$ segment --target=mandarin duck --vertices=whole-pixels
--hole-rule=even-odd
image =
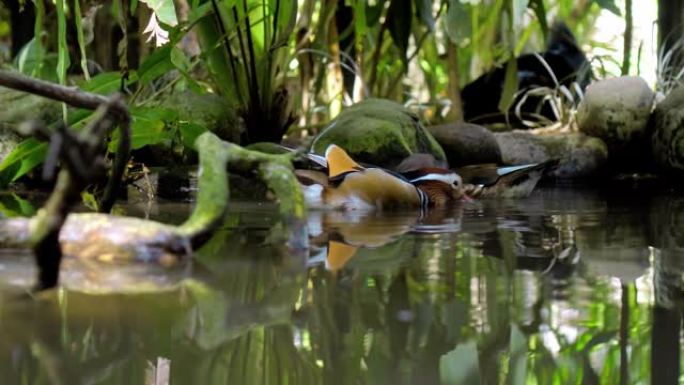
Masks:
[[[326,169],[327,175],[312,170],[297,170],[296,174],[304,186],[304,195],[310,207],[355,210],[381,209],[405,207],[425,209],[429,207],[440,207],[460,200],[463,196],[460,176],[447,169],[438,168],[422,169],[422,174],[411,179],[401,174],[377,167],[370,166],[365,167],[356,162],[339,146],[332,144],[327,149],[324,158],[314,154],[307,154],[308,158]]]
[[[558,164],[557,160],[514,166],[498,167],[494,164],[472,165],[453,170],[441,167],[427,154],[414,154],[402,161],[394,171],[372,166],[363,166],[355,161],[339,146],[331,144],[326,151],[325,156],[306,154],[307,158],[325,170],[327,174],[310,170],[296,170],[297,176],[304,186],[305,197],[310,207],[345,209],[349,210],[360,209],[407,207],[423,208],[442,207],[464,200],[475,198],[517,198],[529,196],[544,173]]]

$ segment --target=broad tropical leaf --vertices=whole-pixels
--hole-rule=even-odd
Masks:
[[[28,138],[17,145],[14,149],[0,164],[0,186],[5,186],[21,177],[38,165],[42,163],[47,152],[47,143],[41,142],[34,138]]]

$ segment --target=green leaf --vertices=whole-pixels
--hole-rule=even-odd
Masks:
[[[528,6],[534,13],[538,21],[543,35],[545,41],[548,34],[548,24],[546,18],[546,11],[543,0],[529,0]]]
[[[440,378],[440,384],[445,385],[480,384],[479,367],[479,358],[476,342],[468,342],[463,344],[459,344],[455,349],[441,357],[439,362]]]
[[[400,51],[402,60],[406,64],[407,57],[408,43],[410,35],[412,18],[411,7],[406,5],[403,0],[392,0],[388,9],[386,22],[392,39],[395,45]]]
[[[170,56],[172,48],[172,44],[168,44],[157,49],[151,54],[147,58],[140,66],[138,70],[138,74],[139,80],[142,85],[148,84],[155,79],[173,69],[174,65]]]
[[[156,16],[159,21],[170,26],[175,26],[178,22],[176,17],[176,13],[173,0],[139,0],[146,4],[153,12]]]
[[[356,0],[353,2],[354,16],[354,24],[355,32],[357,37],[364,37],[368,28],[366,16],[366,1]]]
[[[11,194],[6,194],[0,195],[0,213],[7,217],[29,217],[35,214],[36,211],[33,205],[28,201],[19,197],[13,193]]]
[[[195,149],[195,141],[199,135],[207,131],[207,128],[201,125],[195,123],[189,122],[180,122],[179,127],[181,138],[183,144],[186,148],[191,149],[189,148]]]
[[[94,211],[98,211],[99,207],[98,203],[96,198],[92,192],[85,191],[81,191],[81,200],[84,205],[88,208]]]
[[[297,14],[297,0],[270,0],[269,4],[272,14],[275,16],[276,7],[278,12],[276,22],[276,39],[271,49],[274,49],[286,45],[291,37],[295,27]]]
[[[450,0],[446,17],[444,20],[445,25],[445,29],[449,38],[452,43],[457,45],[469,38],[472,32],[472,26],[470,11],[470,4],[464,4],[457,0]]]
[[[615,339],[618,333],[618,330],[607,330],[598,333],[592,336],[592,337],[581,350],[587,352],[588,352],[596,346],[605,343],[612,341]]]
[[[66,84],[66,73],[70,64],[69,55],[69,51],[67,43],[66,22],[66,13],[64,0],[56,0],[56,1],[58,32],[58,61],[56,69],[59,83],[63,85]],[[63,120],[65,123],[68,117],[66,104],[62,102]]]
[[[375,5],[371,5],[366,2],[362,2],[365,3],[366,11],[365,10],[367,25],[370,29],[371,28],[377,25],[380,19],[385,2],[383,1],[378,1]]]
[[[37,77],[40,72],[40,68],[42,65],[45,54],[43,47],[39,44],[37,44],[37,40],[33,38],[26,44],[21,49],[15,60],[15,64],[21,74]]]
[[[501,97],[498,107],[502,113],[507,113],[514,101],[515,95],[518,89],[517,61],[515,57],[511,57],[507,62],[504,82],[504,86]]]
[[[83,82],[80,86],[83,90],[90,92],[101,94],[110,94],[119,90],[121,83],[121,74],[118,72],[104,72],[99,74],[87,81]]]
[[[74,0],[74,21],[77,34],[77,40],[79,48],[81,58],[80,63],[82,71],[86,80],[90,80],[90,76],[87,65],[86,47],[82,24],[82,17],[80,7],[80,0]]]
[[[432,6],[433,2],[430,0],[414,0],[414,3],[416,11],[416,15],[423,25],[427,27],[429,31],[434,31],[435,27],[435,21],[434,17],[432,13]]]
[[[171,141],[173,137],[173,132],[166,126],[165,121],[169,121],[173,119],[174,115],[173,111],[166,109],[155,107],[139,107],[131,110],[132,123],[131,124],[131,149],[138,149],[148,145],[160,144],[166,141]],[[119,136],[120,135],[118,130],[113,133],[111,142],[109,144],[109,151],[114,152],[118,146]]]
[[[170,61],[176,68],[182,72],[186,72],[189,71],[191,65],[189,60],[180,48],[173,46],[170,52]]]
[[[34,138],[28,138],[17,145],[0,164],[0,186],[5,186],[21,177],[38,165],[42,163],[47,152],[47,143],[41,142]]]
[[[618,6],[616,5],[614,0],[594,0],[594,3],[598,4],[602,9],[605,9],[613,13],[618,16],[621,16],[621,12]]]
[[[69,65],[69,52],[67,44],[66,29],[66,22],[65,5],[63,0],[56,0],[56,5],[58,29],[58,54],[57,75],[61,85],[66,83],[66,72]]]

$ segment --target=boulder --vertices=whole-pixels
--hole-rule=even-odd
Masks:
[[[500,149],[494,134],[486,127],[474,124],[461,122],[447,124],[428,127],[428,131],[434,136],[437,141],[443,148],[450,166],[453,167],[458,167],[475,164],[490,163],[500,164],[502,160]]]
[[[652,150],[653,157],[657,164],[668,169],[673,170],[684,171],[684,86],[679,86],[670,92],[661,103],[656,106],[653,119]]]
[[[592,83],[586,90],[584,100],[580,103],[577,113],[577,121],[580,131],[588,135],[600,138],[606,143],[611,152],[611,157],[625,155],[632,157],[631,144],[643,144],[639,141],[646,137],[649,119],[652,111],[655,94],[642,77],[632,76],[622,76],[624,77],[611,78]]]
[[[0,119],[0,124],[15,125],[27,120],[39,121],[48,124],[60,120],[62,116],[62,110],[61,103],[45,98],[27,93],[6,88],[0,87]]]
[[[381,99],[368,99],[346,109],[325,128],[315,139],[312,144],[312,152],[323,155],[329,144],[337,144],[348,152],[355,160],[384,167],[391,168],[400,163],[404,158],[417,153],[425,153],[433,155],[439,160],[447,160],[444,152],[438,143],[421,123],[419,117],[397,103]]]
[[[580,133],[570,133],[547,135],[536,135],[523,131],[511,131],[513,132],[494,133],[500,148],[504,164],[512,165],[542,162],[551,159],[560,159],[559,166],[549,174],[553,176],[563,178],[575,178],[589,176],[597,173],[606,163],[608,156],[608,150],[606,145],[601,139],[590,137]]]

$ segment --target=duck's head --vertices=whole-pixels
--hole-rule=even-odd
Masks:
[[[436,168],[424,168],[410,172],[406,175],[411,183],[414,185],[427,196],[429,204],[435,206],[442,206],[459,201],[465,197],[463,183],[461,177],[456,173],[448,169]]]

